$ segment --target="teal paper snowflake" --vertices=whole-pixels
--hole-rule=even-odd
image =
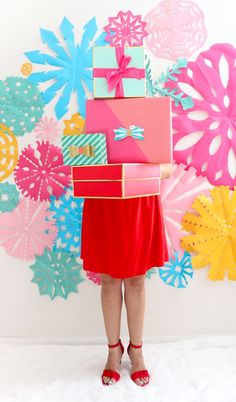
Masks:
[[[54,212],[53,216],[56,220],[56,224],[58,229],[58,234],[56,243],[53,249],[56,251],[58,247],[62,248],[65,252],[74,252],[78,257],[80,252],[81,231],[82,219],[82,215],[84,199],[82,198],[77,198],[73,197],[72,192],[72,188],[68,192],[57,199],[55,197],[51,197],[50,210]]]
[[[158,268],[152,268],[147,271],[146,272],[146,278],[151,279],[152,275],[152,274],[156,274],[158,272]]]
[[[32,131],[43,114],[44,108],[45,106],[41,94],[36,85],[32,83],[27,79],[19,77],[9,77],[4,81],[0,81],[0,122],[5,124],[7,127],[11,128],[12,132],[17,136],[21,136]]]
[[[0,186],[0,211],[3,212],[7,212],[11,211],[18,205],[19,201],[19,192],[16,187],[15,185],[7,183],[1,183]]]
[[[77,263],[75,254],[59,251],[55,252],[45,248],[43,255],[39,256],[37,254],[35,263],[29,267],[34,272],[34,276],[31,282],[38,284],[40,296],[45,294],[50,296],[51,300],[58,296],[67,299],[69,293],[74,292],[78,293],[77,285],[85,280],[81,275],[82,265]]]
[[[45,29],[40,29],[41,37],[42,41],[47,44],[53,54],[42,53],[38,50],[36,50],[24,53],[32,63],[46,66],[47,70],[30,74],[29,80],[36,84],[48,82],[50,83],[48,87],[43,93],[43,98],[46,104],[59,95],[59,98],[55,106],[55,112],[58,119],[62,117],[67,113],[72,92],[76,92],[79,109],[80,114],[85,118],[85,106],[86,96],[85,87],[92,93],[92,51],[93,45],[102,46],[106,46],[105,37],[106,33],[102,32],[96,39],[94,38],[97,32],[96,18],[92,18],[84,27],[84,30],[80,44],[75,44],[74,33],[74,27],[70,21],[64,17],[60,26],[60,31],[65,44],[61,44],[54,33]]]
[[[191,262],[191,258],[190,254],[185,251],[181,258],[180,251],[174,251],[174,257],[170,257],[168,262],[166,262],[163,268],[159,268],[159,273],[160,277],[167,285],[179,288],[182,288],[186,287],[188,283],[188,279],[193,277],[193,270]]]
[[[147,93],[148,96],[158,96],[156,95],[164,96],[168,96],[174,100],[175,106],[181,105],[184,110],[192,108],[194,104],[192,97],[188,96],[183,96],[186,95],[182,92],[179,92],[178,88],[173,88],[163,87],[163,85],[169,81],[175,81],[179,80],[175,77],[181,73],[181,69],[187,67],[187,60],[180,58],[177,61],[172,67],[168,67],[165,73],[163,71],[160,76],[157,80],[153,80],[151,68],[150,64],[150,60],[146,57],[146,71]]]

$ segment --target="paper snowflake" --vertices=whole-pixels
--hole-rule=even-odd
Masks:
[[[69,120],[64,120],[64,124],[65,126],[63,131],[63,135],[77,135],[81,134],[85,132],[85,121],[79,113],[74,113]]]
[[[146,62],[146,70],[147,96],[154,96],[158,95],[163,96],[169,96],[174,102],[175,106],[181,105],[184,110],[189,109],[193,107],[193,100],[191,96],[185,96],[184,92],[180,90],[172,85],[172,88],[162,86],[166,83],[172,81],[176,82],[178,79],[176,75],[180,75],[181,69],[187,67],[187,60],[179,58],[172,66],[167,68],[166,72],[162,72],[157,80],[153,79],[151,68],[150,61],[147,56],[145,56]]]
[[[34,131],[35,134],[36,132],[36,136],[39,140],[52,142],[56,140],[59,136],[60,132],[59,122],[53,117],[48,118],[47,116],[43,116],[40,120],[36,125]]]
[[[3,212],[7,212],[11,211],[18,205],[19,201],[19,191],[17,190],[15,185],[7,183],[3,183],[5,184],[0,184],[0,211]]]
[[[58,229],[58,233],[59,247],[68,252],[74,252],[78,256],[80,252],[81,234],[82,215],[84,198],[77,198],[73,197],[71,188],[66,194],[61,196],[57,201],[55,197],[51,197],[51,201],[50,210],[53,211],[53,215],[55,218]],[[55,251],[58,246],[56,245],[54,249]]]
[[[31,132],[43,114],[44,108],[44,103],[40,92],[36,85],[32,83],[27,79],[19,77],[9,77],[4,81],[0,81],[0,122],[3,123],[11,129],[16,136],[22,136],[27,133]]]
[[[0,123],[0,182],[3,181],[11,175],[14,170],[15,167],[18,159],[18,145],[17,140],[13,132],[4,124]]]
[[[146,278],[151,279],[152,275],[157,273],[157,272],[159,268],[152,268],[147,271],[146,272]]]
[[[169,178],[161,180],[160,186],[160,194],[163,212],[163,216],[169,255],[176,251],[180,250],[181,222],[183,216],[191,205],[196,196],[200,193],[209,194],[209,189],[213,187],[203,176],[196,176],[196,170],[192,167],[187,170],[183,164],[174,164],[172,174]]]
[[[228,275],[228,279],[236,280],[236,187],[230,192],[228,185],[211,188],[211,198],[201,194],[196,198],[192,205],[194,212],[186,212],[182,220],[183,229],[187,232],[193,232],[181,238],[181,246],[188,252],[193,252],[197,254],[192,257],[192,264],[195,269],[203,268],[209,264],[210,268],[208,272],[208,277],[212,280],[223,280],[225,275]]]
[[[216,44],[206,51],[200,54],[195,62],[188,62],[188,69],[182,69],[179,80],[175,85],[189,93],[191,93],[194,99],[194,108],[189,112],[173,106],[173,141],[174,145],[173,154],[175,159],[178,163],[182,162],[190,166],[194,166],[199,174],[206,176],[211,183],[215,185],[227,185],[234,186],[236,179],[236,127],[235,100],[236,74],[236,49],[232,46],[228,44]],[[167,86],[172,87],[172,81]]]
[[[185,0],[164,0],[157,5],[156,8],[149,12],[145,18],[147,25],[147,30],[149,34],[146,40],[147,47],[155,56],[165,58],[170,60],[174,60],[179,57],[191,57],[195,51],[202,47],[206,39],[207,35],[206,29],[204,23],[204,14],[197,4],[191,1]]]
[[[42,142],[36,141],[36,149],[30,145],[23,149],[14,173],[15,181],[18,187],[24,196],[29,197],[35,200],[49,200],[51,195],[53,195],[57,198],[63,194],[69,186],[70,180],[70,166],[63,166],[63,159],[62,152],[60,148],[48,142]]]
[[[179,288],[185,288],[188,284],[188,280],[193,277],[193,270],[191,262],[191,258],[190,254],[185,251],[180,253],[179,251],[175,251],[173,257],[170,257],[169,261],[165,263],[163,268],[159,268],[159,273],[160,277],[167,285]]]
[[[147,23],[141,20],[141,15],[134,16],[131,11],[123,12],[119,11],[116,17],[108,17],[109,24],[103,28],[106,31],[107,35],[105,39],[113,46],[143,46],[143,40],[148,34],[145,29]]]
[[[35,72],[30,75],[28,79],[32,82],[37,84],[42,83],[49,82],[49,85],[43,93],[44,102],[47,104],[59,94],[59,98],[55,106],[55,112],[58,119],[62,117],[67,113],[72,93],[76,92],[79,107],[79,111],[84,118],[85,116],[85,109],[86,95],[84,85],[91,93],[93,89],[92,80],[92,45],[101,46],[106,44],[104,39],[105,35],[104,32],[95,39],[97,28],[96,19],[92,18],[84,27],[84,31],[80,45],[75,43],[74,34],[74,27],[68,19],[64,17],[60,26],[60,31],[65,43],[60,43],[58,39],[54,33],[48,30],[40,29],[42,42],[47,44],[51,51],[54,55],[43,53],[37,50],[24,53],[31,62],[41,65],[45,65],[47,69],[45,71]],[[52,69],[47,68],[52,65]]]
[[[14,257],[25,260],[32,260],[35,254],[41,255],[45,247],[52,247],[54,240],[57,235],[57,230],[54,219],[52,217],[52,212],[48,211],[48,203],[35,202],[27,198],[23,198],[13,211],[0,214],[0,244],[8,254]]]
[[[32,72],[33,68],[32,63],[23,63],[21,67],[21,73],[24,75],[22,76],[28,77]]]
[[[49,295],[52,301],[55,297],[59,296],[66,299],[70,293],[74,292],[78,293],[77,287],[79,283],[83,282],[85,280],[81,275],[81,265],[77,263],[75,256],[71,253],[67,253],[60,251],[55,252],[45,249],[42,256],[37,256],[34,264],[29,267],[34,273],[33,279],[30,281],[38,284],[40,295]]]
[[[102,281],[101,283],[101,275],[98,273],[85,270],[87,278],[93,282],[98,285],[101,285]]]

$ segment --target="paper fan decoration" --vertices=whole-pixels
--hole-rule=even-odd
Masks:
[[[17,140],[13,132],[4,124],[0,123],[0,182],[3,181],[11,175],[16,165],[18,158],[18,145]]]
[[[81,134],[85,132],[85,119],[78,113],[76,113],[71,116],[71,119],[67,120],[64,120],[64,124],[65,126],[63,132],[64,135],[77,135]]]
[[[223,280],[226,275],[232,280],[236,280],[236,190],[235,186],[234,191],[230,191],[228,186],[219,186],[210,190],[211,197],[201,194],[195,199],[192,205],[194,212],[187,211],[182,220],[183,229],[187,232],[192,232],[181,238],[181,246],[188,252],[197,253],[192,258],[192,265],[194,269],[199,269],[209,265],[208,277],[212,280]]]
[[[16,136],[21,136],[32,131],[38,121],[43,114],[44,108],[44,103],[40,92],[36,85],[32,84],[29,80],[19,77],[9,77],[4,81],[0,81],[0,122],[5,124],[13,131]]]
[[[19,192],[14,184],[4,183],[0,185],[0,211],[3,212],[7,212],[11,211],[18,205],[19,201]]]
[[[188,62],[188,68],[182,70],[178,81],[175,85],[189,93],[193,94],[194,100],[194,108],[189,112],[181,109],[173,105],[173,143],[174,147],[173,152],[174,157],[177,163],[184,163],[190,166],[194,166],[199,174],[206,176],[211,183],[215,185],[225,185],[234,186],[236,182],[236,120],[235,107],[236,97],[235,93],[236,81],[236,49],[232,46],[228,44],[216,44],[209,49],[198,56],[196,62]],[[172,87],[172,82],[168,82],[168,87]]]
[[[193,277],[193,270],[191,262],[191,255],[185,251],[183,253],[179,251],[175,251],[173,257],[170,257],[168,262],[165,263],[163,268],[159,268],[159,273],[160,277],[164,283],[170,286],[181,288],[185,288],[188,284],[189,279]]]
[[[153,10],[149,12],[145,18],[147,24],[146,28],[149,34],[146,40],[146,44],[149,49],[155,56],[165,58],[173,61],[179,57],[185,57],[189,58],[194,52],[202,47],[205,42],[207,35],[206,29],[204,23],[204,14],[197,4],[188,0],[164,0],[157,5]]]
[[[48,118],[47,116],[43,116],[40,120],[36,125],[34,131],[35,134],[36,132],[36,138],[43,141],[47,141],[52,142],[58,139],[60,132],[59,122],[53,117]]]
[[[161,181],[160,194],[163,211],[163,216],[168,249],[170,256],[174,250],[176,251],[180,250],[181,220],[186,211],[191,205],[196,196],[200,193],[209,193],[208,191],[212,186],[206,179],[200,176],[196,177],[196,170],[192,167],[187,170],[183,164],[174,164],[172,174],[168,179],[162,179]]]
[[[55,197],[51,197],[51,202],[50,209],[53,213],[58,229],[58,233],[59,247],[68,252],[74,252],[78,256],[80,252],[81,236],[82,215],[84,199],[82,198],[74,198],[72,192],[71,188],[66,194],[61,196],[57,201]],[[56,251],[58,240],[54,249],[55,249]]]
[[[60,32],[64,42],[60,43],[60,41],[53,32],[45,29],[40,29],[42,43],[46,43],[50,50],[49,54],[43,53],[37,50],[26,52],[25,54],[32,63],[47,67],[44,71],[36,72],[31,73],[28,79],[32,82],[38,84],[44,83],[48,84],[47,89],[43,91],[43,99],[46,104],[50,103],[53,99],[59,97],[55,106],[55,111],[57,119],[63,117],[68,111],[70,100],[73,92],[76,92],[79,109],[80,114],[85,118],[85,103],[87,98],[84,86],[92,93],[92,49],[93,45],[100,46],[106,45],[104,32],[99,36],[95,38],[97,31],[96,19],[92,18],[84,27],[84,30],[80,44],[75,44],[74,31],[74,27],[70,21],[64,17],[60,26]]]
[[[0,244],[8,254],[14,257],[25,260],[32,260],[35,254],[41,255],[45,247],[52,247],[54,240],[57,235],[57,230],[54,219],[52,217],[52,212],[48,211],[48,203],[35,202],[27,198],[23,198],[13,211],[0,214]]]
[[[130,10],[126,12],[120,11],[118,12],[117,16],[108,18],[109,24],[103,28],[105,32],[106,30],[107,35],[105,39],[108,42],[113,46],[142,46],[144,37],[148,35],[147,31],[145,29],[147,23],[141,20],[141,15],[133,15]]]
[[[49,295],[52,301],[55,297],[59,296],[66,299],[70,293],[74,292],[78,293],[77,287],[79,283],[83,282],[85,280],[81,275],[81,265],[77,263],[75,256],[73,254],[60,251],[55,252],[45,249],[42,256],[37,256],[34,264],[29,267],[34,273],[33,279],[30,281],[38,284],[40,295]]]
[[[25,197],[29,197],[34,200],[41,200],[39,201],[49,200],[51,195],[53,195],[57,198],[63,194],[70,183],[70,166],[63,166],[63,159],[62,152],[60,148],[48,142],[42,142],[36,141],[36,148],[30,145],[23,149],[14,173],[15,181],[17,186]]]
[[[87,278],[93,282],[98,285],[101,285],[101,275],[98,273],[85,270]]]

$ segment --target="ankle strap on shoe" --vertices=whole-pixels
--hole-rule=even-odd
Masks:
[[[108,347],[111,348],[112,348],[116,347],[120,344],[121,340],[120,338],[119,341],[115,344],[112,345],[108,344]]]
[[[134,347],[135,348],[141,348],[142,346],[142,340],[140,345],[135,345],[130,342],[132,341],[129,341],[130,346]]]

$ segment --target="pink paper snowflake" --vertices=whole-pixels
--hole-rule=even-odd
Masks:
[[[161,180],[160,194],[163,211],[163,215],[168,248],[170,255],[175,251],[181,250],[180,241],[179,243],[180,238],[183,233],[181,230],[182,225],[181,222],[182,218],[193,202],[196,196],[200,194],[209,194],[208,190],[213,186],[202,176],[196,176],[196,170],[192,167],[187,170],[183,164],[174,164],[174,169],[172,174],[169,178]]]
[[[236,94],[236,49],[232,46],[228,44],[215,44],[207,51],[200,53],[195,62],[189,62],[188,67],[182,70],[177,83],[169,82],[165,85],[171,88],[174,86],[188,94],[192,94],[194,102],[194,106],[190,111],[177,107],[173,105],[173,129],[174,157],[177,162],[182,162],[190,166],[194,166],[199,174],[206,176],[211,183],[215,185],[225,185],[234,186],[236,182],[236,116],[235,112]]]
[[[32,260],[35,254],[42,255],[44,249],[52,247],[54,239],[56,239],[57,233],[57,229],[55,219],[51,217],[53,213],[48,210],[49,203],[45,202],[37,202],[33,201],[28,198],[23,198],[18,205],[13,211],[0,214],[0,244],[9,255],[26,260]]]
[[[57,198],[62,195],[70,184],[70,166],[63,166],[63,156],[60,148],[48,142],[41,142],[37,141],[36,149],[30,145],[23,149],[14,172],[15,181],[18,187],[24,196],[29,197],[35,200],[49,200],[50,196],[53,195]]]
[[[95,284],[100,285],[101,285],[101,275],[98,273],[93,272],[89,271],[86,270],[86,274],[87,278],[95,283]]]
[[[120,11],[119,12],[116,17],[109,17],[109,24],[103,28],[107,33],[105,40],[114,46],[126,46],[124,45],[133,46],[143,46],[143,39],[149,34],[145,30],[146,22],[141,20],[141,15],[134,16],[131,11],[124,12]]]
[[[165,58],[173,61],[179,57],[189,57],[204,44],[207,34],[204,24],[204,15],[198,5],[191,1],[187,0],[164,0],[156,6],[156,8],[149,12],[145,18],[147,25],[148,37],[146,41],[147,46],[152,53],[156,56]]]
[[[43,141],[49,141],[53,142],[54,141],[58,138],[60,130],[59,126],[59,122],[53,117],[47,118],[49,117],[45,116],[40,119],[40,120],[36,125],[34,131],[37,135],[35,136],[39,139]]]

